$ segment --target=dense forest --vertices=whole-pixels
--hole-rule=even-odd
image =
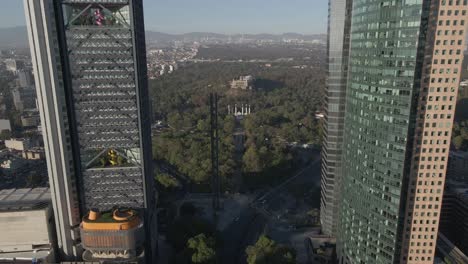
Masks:
[[[319,122],[314,117],[315,111],[320,110],[323,98],[325,79],[324,70],[320,68],[299,69],[287,64],[274,65],[270,67],[252,63],[193,63],[150,83],[154,119],[168,125],[156,131],[153,141],[154,155],[155,159],[169,164],[177,168],[179,172],[187,176],[196,183],[203,183],[208,180],[211,171],[209,136],[209,92],[216,92],[220,95],[219,108],[220,156],[220,173],[226,183],[237,168],[242,168],[247,173],[262,175],[279,166],[286,167],[291,162],[293,153],[287,144],[293,142],[302,143],[319,144],[321,140],[321,130]],[[245,118],[241,122],[246,134],[245,153],[240,164],[235,160],[233,135],[236,125],[235,117],[227,115],[227,106],[237,104],[251,104],[253,114]],[[254,91],[233,91],[229,88],[229,81],[241,75],[252,75],[256,78]]]
[[[320,55],[325,53],[325,45],[312,45],[288,44],[287,46],[282,44],[272,45],[264,45],[252,44],[248,45],[234,44],[229,45],[212,45],[200,47],[199,51],[196,58],[203,59],[237,60],[269,60],[267,61],[289,58],[299,61],[303,60],[311,64],[319,65],[320,63],[324,63],[325,57]]]

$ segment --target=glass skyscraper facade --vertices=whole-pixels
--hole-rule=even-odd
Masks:
[[[458,88],[459,73],[464,41],[466,14],[466,1],[424,0],[353,0],[350,49],[343,150],[343,179],[341,189],[340,219],[338,241],[340,262],[348,263],[432,263],[434,254],[441,195],[443,187],[455,103],[453,94]],[[445,59],[437,58],[443,52],[454,57]],[[438,67],[443,59],[445,68]],[[430,112],[437,108],[445,112]],[[438,77],[440,73],[452,75]],[[453,17],[446,17],[448,12]],[[437,106],[430,105],[437,101]]]
[[[324,141],[322,151],[321,186],[321,220],[322,232],[330,236],[334,236],[336,234],[340,196],[339,187],[341,179],[341,162],[344,122],[346,91],[347,75],[348,67],[350,28],[352,0],[329,0],[328,34],[327,48],[328,62],[328,74],[326,95],[325,99],[324,126]]]

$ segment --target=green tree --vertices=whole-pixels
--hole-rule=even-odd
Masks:
[[[173,112],[175,113],[170,113],[168,116],[168,122],[169,126],[173,128],[178,130],[183,129],[184,125],[184,121],[182,117],[178,112]]]
[[[108,163],[108,159],[105,157],[101,157],[99,160],[102,167],[106,167]]]
[[[120,166],[124,165],[125,163],[126,165],[126,159],[123,157],[119,155],[117,158],[117,164]]]
[[[202,233],[205,234],[210,235],[214,233],[214,231],[211,224],[205,220],[201,218],[194,216],[182,215],[176,219],[169,226],[167,234],[167,238],[168,242],[174,246],[177,251],[183,250],[186,246],[188,239]]]
[[[214,238],[206,236],[205,234],[200,234],[196,236],[191,238],[187,242],[187,247],[192,250],[193,253],[191,258],[193,263],[214,263],[216,256],[215,246],[215,242]]]
[[[208,119],[204,119],[206,120],[199,120],[197,124],[197,129],[201,132],[206,133],[208,132],[210,128],[210,124]]]
[[[156,181],[162,186],[167,189],[171,189],[180,187],[180,182],[174,177],[170,175],[165,173],[161,173],[156,175]]]
[[[281,171],[277,169],[288,169],[292,154],[292,150],[279,147],[295,141],[299,143],[316,143],[321,140],[319,123],[314,117],[315,110],[321,109],[321,99],[324,93],[325,74],[320,66],[325,60],[318,59],[313,61],[304,61],[304,64],[312,64],[314,71],[306,71],[299,69],[292,69],[290,63],[284,62],[268,69],[252,63],[239,63],[235,64],[221,62],[189,64],[170,75],[165,75],[150,82],[150,94],[153,103],[154,117],[159,120],[166,120],[171,129],[162,129],[156,133],[153,142],[153,155],[156,160],[168,163],[196,183],[206,183],[209,179],[211,169],[210,160],[210,144],[207,132],[210,128],[208,100],[210,91],[220,93],[220,110],[220,175],[225,178],[223,184],[229,184],[228,178],[234,174],[238,164],[232,135],[236,127],[236,119],[229,115],[223,116],[226,105],[252,104],[253,113],[242,120],[246,136],[245,147],[247,152],[242,161],[244,170],[273,179],[274,174],[286,174],[287,170]],[[226,84],[233,78],[247,73],[256,76],[258,90],[233,93]],[[210,47],[208,53],[214,50]],[[292,52],[297,50],[286,49]]]
[[[460,135],[464,138],[462,139],[468,140],[468,126],[463,123],[464,124],[460,130]]]
[[[461,135],[457,135],[459,136],[454,137],[452,141],[453,143],[453,144],[457,150],[460,150],[462,148],[464,140],[463,139]]]
[[[260,158],[259,154],[255,145],[253,145],[248,148],[243,157],[244,169],[248,172],[259,172],[262,170]]]
[[[4,130],[0,132],[0,140],[6,140],[10,139],[12,135],[11,131],[7,130]]]
[[[232,134],[234,132],[236,125],[235,117],[228,115],[224,120],[223,127],[223,131],[227,134]]]
[[[246,250],[248,264],[296,264],[296,254],[294,249],[280,245],[276,244],[276,242],[265,235],[261,235],[257,241],[253,246],[248,246]]]

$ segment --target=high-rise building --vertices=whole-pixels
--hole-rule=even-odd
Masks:
[[[33,78],[29,69],[25,70],[23,70],[17,71],[18,83],[20,87],[25,88],[32,86],[33,82]]]
[[[343,183],[341,187],[340,219],[338,241],[338,254],[341,263],[433,263],[437,236],[454,113],[465,44],[468,4],[466,0],[408,0],[404,1],[382,0],[355,0],[353,4],[350,49],[343,150]]]
[[[155,246],[154,223],[155,191],[153,187],[149,109],[142,0],[24,0],[28,31],[44,140],[60,254],[64,260],[81,259],[83,248],[86,258],[106,258],[113,257],[131,258],[143,255],[150,259]],[[103,225],[98,213],[117,208],[129,208],[133,211],[115,211],[103,214],[109,226]],[[128,220],[125,230],[112,221],[124,218]],[[145,249],[136,247],[142,245],[140,235],[145,235]],[[100,244],[95,242],[98,236],[105,236]],[[115,230],[122,232],[99,232],[103,229]],[[92,222],[100,221],[101,225]],[[93,208],[93,213],[87,214]]]
[[[24,68],[24,62],[20,60],[12,59],[6,59],[4,63],[5,63],[6,67],[7,70],[12,72],[15,73],[19,70],[25,69]]]
[[[16,110],[22,112],[26,109],[36,109],[36,90],[32,87],[15,87],[12,91],[13,104],[14,104]]]
[[[335,236],[337,227],[339,203],[340,199],[339,185],[341,180],[341,160],[343,139],[345,107],[347,75],[348,60],[349,54],[350,14],[352,4],[352,0],[329,0],[328,34],[327,46],[328,64],[328,78],[326,95],[325,99],[324,124],[324,138],[322,152],[321,183],[321,222],[322,232],[330,236]]]

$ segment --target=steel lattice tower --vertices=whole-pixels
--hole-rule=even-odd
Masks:
[[[218,95],[215,93],[210,94],[210,117],[211,127],[210,131],[211,137],[211,151],[212,173],[212,180],[213,204],[213,210],[217,211],[221,209],[220,201],[221,185],[219,173],[219,144],[218,121]]]
[[[50,181],[54,196],[53,200],[58,226],[59,245],[64,256],[78,256],[76,242],[79,238],[74,229],[85,212],[93,207],[102,211],[117,207],[125,207],[144,210],[146,223],[154,218],[150,213],[155,204],[155,192],[153,188],[149,107],[142,0],[50,0],[46,1],[24,0],[34,68],[38,77],[36,81],[47,155]]]

